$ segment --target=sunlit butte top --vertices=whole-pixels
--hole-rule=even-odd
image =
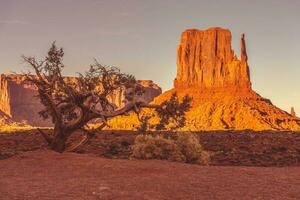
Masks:
[[[227,90],[231,89],[236,90],[247,90],[251,89],[250,76],[247,61],[247,57],[244,34],[241,37],[241,59],[239,60],[232,49],[231,44],[231,33],[228,29],[218,28],[211,28],[203,31],[201,30],[191,29],[187,30],[182,33],[180,43],[177,49],[177,76],[174,82],[175,88],[181,88],[196,87],[200,89],[213,88],[219,89],[224,88]]]

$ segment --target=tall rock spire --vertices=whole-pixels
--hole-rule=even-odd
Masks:
[[[246,47],[245,44],[244,35],[242,35],[241,42],[242,56],[241,61],[237,59],[231,46],[231,33],[228,29],[218,28],[218,27],[205,30],[189,29],[182,33],[180,42],[177,49],[177,76],[174,82],[175,88],[190,88],[192,87],[199,90],[214,89],[222,90],[222,88],[227,91],[232,90],[249,90],[251,87],[249,71],[247,63]]]
[[[243,33],[242,32],[240,41],[241,51],[241,62],[243,63],[247,63],[248,60],[246,48],[245,38],[245,34]]]
[[[291,106],[291,113],[290,114],[295,117],[296,117],[296,113],[293,106],[292,108]]]

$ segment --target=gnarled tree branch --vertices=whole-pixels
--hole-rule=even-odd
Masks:
[[[62,76],[62,70],[64,66],[62,62],[64,53],[62,48],[57,48],[54,42],[45,58],[39,63],[34,57],[27,57],[23,56],[24,61],[35,71],[35,77],[29,73],[25,75],[27,80],[35,85],[38,89],[39,97],[45,108],[39,113],[46,119],[51,117],[54,124],[54,133],[52,138],[41,130],[38,129],[52,149],[59,152],[66,151],[66,143],[68,139],[76,130],[81,129],[84,131],[85,135],[79,142],[67,147],[67,151],[73,151],[90,139],[96,133],[84,128],[91,120],[97,119],[101,119],[102,123],[100,129],[108,125],[106,120],[122,115],[126,115],[132,111],[138,114],[142,108],[149,108],[155,110],[161,119],[158,128],[163,128],[172,119],[180,122],[177,126],[182,126],[185,120],[184,113],[189,109],[189,102],[185,98],[181,104],[176,96],[172,96],[171,100],[164,102],[160,105],[145,104],[141,96],[144,92],[143,86],[138,84],[132,75],[121,73],[119,69],[115,67],[101,65],[96,61],[85,74],[79,74],[79,77],[71,80]],[[110,96],[117,92],[124,92],[125,104],[124,108],[117,108],[110,101]]]

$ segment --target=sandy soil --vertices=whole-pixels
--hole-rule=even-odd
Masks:
[[[44,150],[38,150],[36,151],[21,153],[13,157],[0,161],[0,199],[6,200],[31,200],[35,199],[46,200],[58,199],[69,200],[79,199],[86,200],[93,199],[97,200],[128,199],[148,200],[165,199],[259,199],[300,199],[300,167],[277,168],[249,167],[221,167],[211,166],[209,167],[152,160],[153,161],[145,161],[115,160],[98,157],[90,154],[82,154],[68,153],[60,154]]]

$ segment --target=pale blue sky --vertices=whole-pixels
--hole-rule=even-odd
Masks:
[[[289,111],[291,106],[295,106],[296,110],[300,115],[300,78],[300,0],[183,0],[65,0],[0,0],[0,73],[5,73],[13,71],[20,72],[24,67],[19,56],[23,54],[28,55],[43,56],[54,39],[58,45],[64,47],[66,54],[65,58],[66,74],[71,75],[77,72],[81,72],[96,58],[103,63],[117,66],[126,72],[134,74],[138,79],[152,79],[165,90],[171,88],[176,72],[176,48],[181,32],[188,28],[206,29],[213,26],[219,26],[231,29],[233,37],[233,44],[236,54],[239,54],[239,36],[243,31],[246,35],[249,62],[253,87],[258,93],[267,98],[271,99],[274,104],[283,109]]]

